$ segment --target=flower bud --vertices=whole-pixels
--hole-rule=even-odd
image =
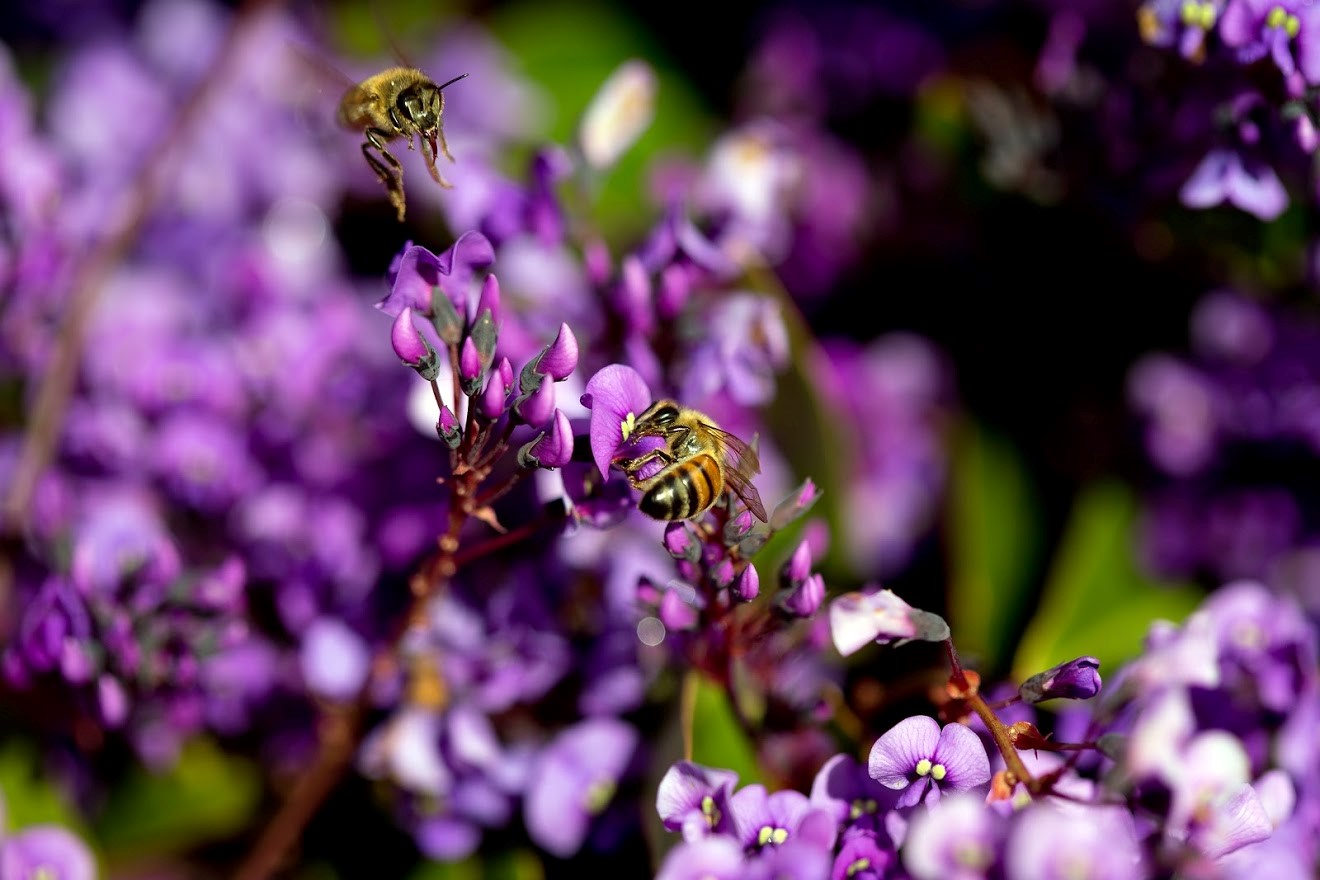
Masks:
[[[821,493],[809,477],[798,488],[795,492],[777,506],[771,514],[770,519],[771,528],[777,530],[782,529],[807,512],[816,503]]]
[[[545,425],[555,413],[555,386],[553,382],[543,381],[531,394],[521,397],[515,406],[515,410],[519,418],[533,427],[539,428]]]
[[[431,347],[421,335],[413,322],[413,311],[411,307],[404,307],[396,317],[391,328],[391,343],[396,353],[405,364],[414,367],[421,365],[433,353]]]
[[[690,297],[693,284],[692,271],[684,264],[672,263],[664,268],[659,276],[656,294],[656,307],[658,315],[664,320],[672,320],[682,312]]]
[[[1019,694],[1026,703],[1033,704],[1053,698],[1074,699],[1088,699],[1100,692],[1101,678],[1098,672],[1099,662],[1095,657],[1083,656],[1067,662],[1031,677],[1020,686]]]
[[[635,334],[647,335],[654,329],[655,317],[652,305],[651,286],[650,279],[640,259],[635,255],[630,255],[624,258],[621,267],[621,278],[615,289],[614,304],[628,330]]]
[[[796,584],[780,601],[780,607],[793,616],[809,618],[815,615],[825,597],[826,589],[823,577],[819,574],[812,574]]]
[[[687,603],[676,590],[666,590],[660,602],[657,615],[668,630],[686,630],[694,628],[698,620],[697,610]]]
[[[519,466],[526,467],[559,468],[568,464],[572,457],[574,442],[572,431],[567,415],[561,410],[555,410],[549,429],[521,449],[518,454]]]
[[[459,371],[463,384],[465,393],[470,395],[475,393],[480,386],[479,381],[482,371],[481,359],[474,340],[469,336],[462,344],[459,360]]]
[[[799,544],[790,558],[781,571],[781,585],[786,588],[791,588],[806,579],[811,572],[811,549],[808,541],[802,540]]]
[[[442,405],[437,424],[437,435],[451,448],[457,449],[462,439],[462,430],[454,413],[447,405]]]
[[[665,528],[663,538],[663,544],[668,553],[675,559],[693,562],[700,558],[701,547],[695,536],[686,522],[679,521],[670,523]]]
[[[759,594],[760,587],[758,571],[753,564],[748,563],[735,579],[733,586],[733,593],[740,599],[744,601],[750,601],[756,598]]]
[[[732,561],[727,558],[725,558],[720,561],[711,567],[709,572],[710,580],[719,588],[724,588],[729,586],[733,582],[736,573]]]
[[[502,315],[501,306],[500,285],[495,275],[491,274],[485,278],[477,307],[477,314],[480,315],[489,310],[494,324],[497,328],[500,324]]]
[[[556,381],[563,381],[576,369],[579,357],[579,346],[574,333],[567,323],[562,323],[555,341],[541,354],[536,367],[537,371],[550,376]]]
[[[505,411],[508,390],[504,380],[498,371],[493,371],[479,399],[479,412],[484,416],[492,421],[499,418]]]
[[[129,709],[128,695],[118,679],[108,674],[102,674],[99,678],[97,684],[97,692],[98,704],[102,721],[110,728],[118,728],[127,717]]]

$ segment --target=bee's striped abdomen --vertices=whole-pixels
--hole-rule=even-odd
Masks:
[[[654,478],[655,482],[644,495],[639,505],[642,512],[654,518],[666,520],[680,520],[692,518],[711,507],[723,489],[722,471],[715,458],[705,453],[675,464]]]

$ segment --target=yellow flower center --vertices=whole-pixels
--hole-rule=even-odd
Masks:
[[[1210,30],[1214,25],[1217,19],[1217,12],[1213,3],[1208,0],[1185,0],[1180,9],[1180,17],[1183,24],[1189,27],[1198,27],[1204,30]]]
[[[861,871],[869,868],[871,864],[868,858],[862,857],[851,863],[846,870],[846,876],[851,878]]]
[[[1300,29],[1300,22],[1296,15],[1289,13],[1283,6],[1275,6],[1267,13],[1266,25],[1271,28],[1284,30],[1290,39],[1296,37]]]
[[[613,797],[616,789],[615,783],[608,779],[603,779],[594,783],[588,788],[584,798],[584,806],[588,813],[594,815],[601,813]]]
[[[623,441],[627,441],[636,427],[636,414],[630,411],[621,425]]]
[[[759,846],[774,845],[778,845],[784,843],[788,837],[788,833],[786,829],[770,826],[762,826],[759,830],[757,839]]]
[[[721,814],[712,797],[708,795],[703,797],[701,804],[701,812],[705,816],[708,826],[713,830],[721,819]]]

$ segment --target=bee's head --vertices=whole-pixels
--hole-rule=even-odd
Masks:
[[[439,128],[443,106],[441,89],[431,82],[421,82],[402,91],[399,96],[397,104],[401,114],[423,133],[434,131]]]

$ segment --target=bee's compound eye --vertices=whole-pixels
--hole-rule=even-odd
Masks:
[[[677,408],[671,405],[662,405],[654,410],[648,420],[661,425],[666,425],[671,423],[677,419],[679,412]]]

